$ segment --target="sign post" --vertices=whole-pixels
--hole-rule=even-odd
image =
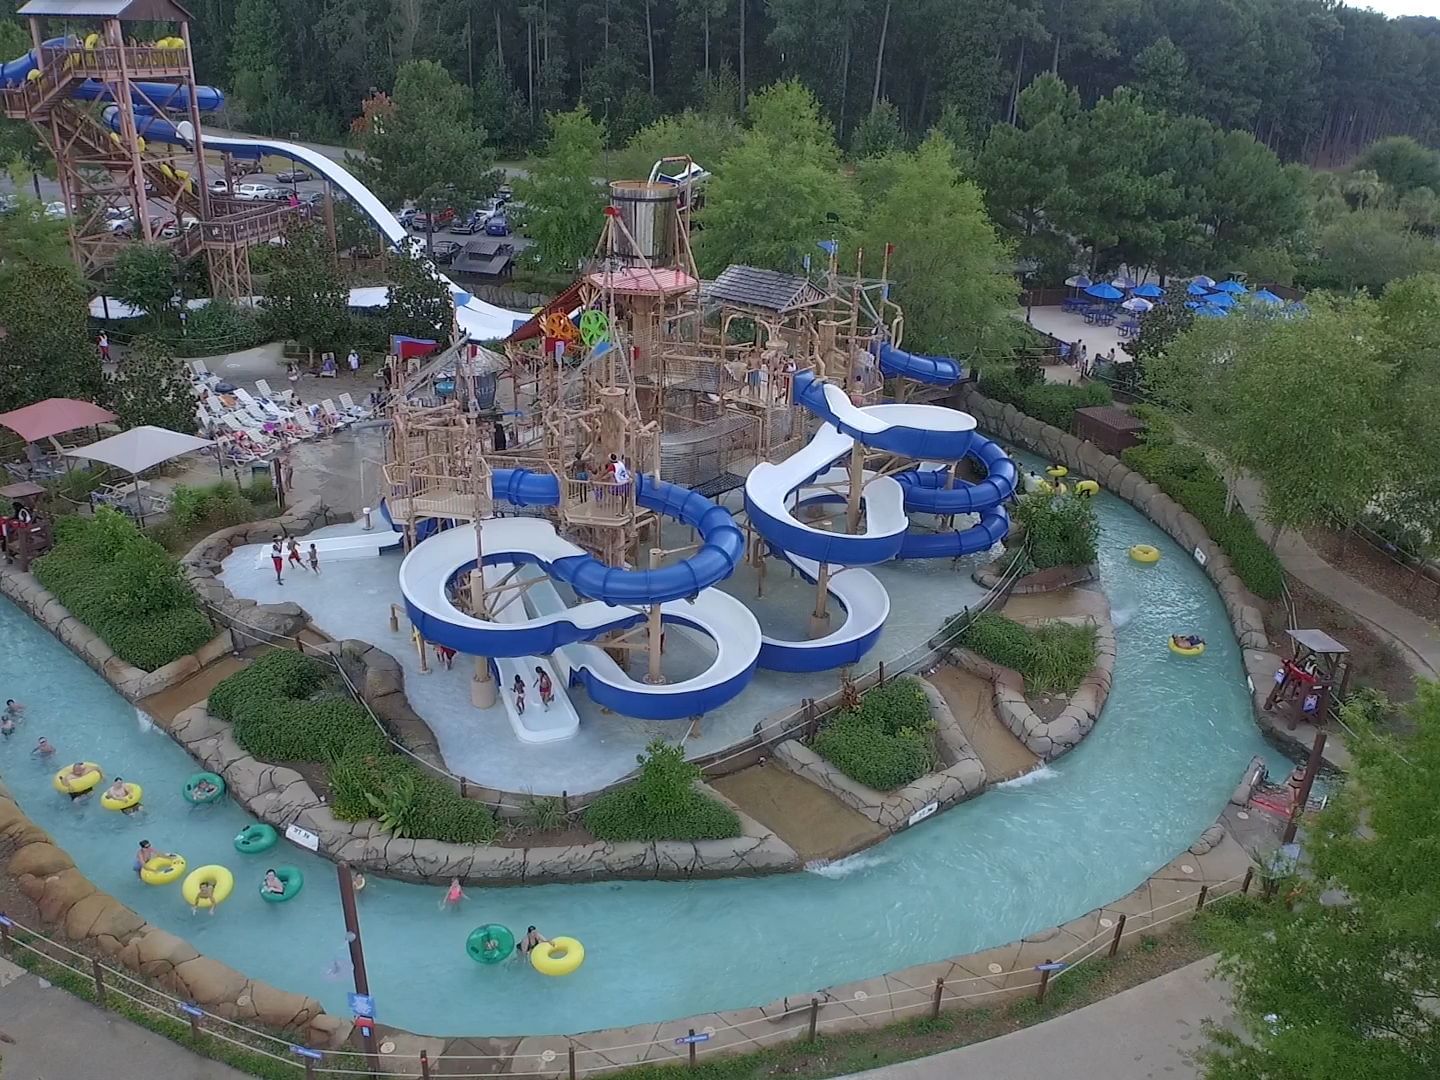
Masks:
[[[347,862],[341,861],[336,866],[343,915],[346,928],[354,977],[355,993],[349,996],[350,1006],[359,1019],[373,1020],[374,1001],[369,988],[357,911],[352,873]],[[371,1075],[375,1075],[378,1070],[378,1055],[375,1040],[373,1023],[359,1025]],[[369,1016],[362,1016],[358,1006],[368,1006]]]

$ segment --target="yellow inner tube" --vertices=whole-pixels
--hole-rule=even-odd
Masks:
[[[1143,563],[1154,563],[1159,561],[1161,553],[1155,546],[1147,544],[1133,545],[1129,550],[1129,555],[1133,561]]]
[[[1100,488],[1097,481],[1089,479],[1079,481],[1075,485],[1075,491],[1081,495],[1091,496],[1099,493]]]
[[[193,907],[208,908],[224,902],[234,889],[234,876],[226,867],[216,864],[199,867],[190,873],[184,880],[182,886],[182,897]],[[199,897],[200,884],[207,882],[214,884],[213,901]]]
[[[114,799],[107,793],[101,795],[100,804],[104,809],[114,811],[123,811],[137,806],[141,801],[143,794],[143,789],[141,785],[127,782],[126,786],[129,790],[128,796],[123,799]]]
[[[77,794],[90,791],[103,781],[103,774],[99,764],[92,762],[83,762],[87,770],[81,777],[70,776],[72,766],[68,766],[56,773],[51,785],[59,792],[66,794]]]
[[[144,883],[157,886],[168,884],[179,879],[186,871],[187,861],[180,855],[161,855],[149,859],[142,868],[139,876]]]
[[[530,952],[531,965],[540,973],[551,976],[563,976],[572,973],[580,967],[585,957],[584,947],[576,938],[560,936],[549,941],[541,942]]]
[[[1047,475],[1056,479],[1066,476],[1069,472],[1068,467],[1058,464],[1053,464],[1045,470]]]
[[[1173,637],[1168,642],[1170,651],[1180,656],[1193,657],[1201,655],[1205,650],[1205,646],[1203,642],[1197,646],[1191,647],[1179,646]]]

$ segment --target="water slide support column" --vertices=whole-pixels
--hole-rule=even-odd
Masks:
[[[481,710],[494,706],[497,699],[496,681],[491,672],[488,658],[477,655],[474,659],[475,668],[470,688],[472,705]],[[476,547],[476,567],[470,578],[472,612],[476,618],[483,618],[485,609],[485,593],[483,563],[482,525],[478,516],[474,524]]]
[[[864,480],[865,451],[860,441],[855,441],[852,446],[849,467],[846,519],[846,532],[853,535],[859,531],[859,527]]]
[[[820,562],[816,578],[816,597],[815,608],[810,619],[809,628],[811,638],[819,638],[829,634],[830,616],[827,609],[829,591],[828,584],[830,569],[828,562]]]

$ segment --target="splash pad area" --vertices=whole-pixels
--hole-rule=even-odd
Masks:
[[[1110,600],[1119,642],[1114,686],[1099,725],[1078,749],[1025,782],[999,787],[853,858],[785,876],[686,883],[625,882],[488,889],[471,886],[461,912],[437,911],[442,890],[372,878],[360,901],[371,983],[384,1022],[429,1034],[565,1033],[756,1005],[779,997],[992,946],[1064,921],[1125,894],[1212,823],[1246,763],[1257,753],[1281,764],[1254,727],[1239,654],[1218,596],[1188,555],[1121,501],[1104,494],[1095,501],[1101,524],[1101,583]],[[7,695],[28,702],[29,716],[18,735],[0,745],[0,768],[14,795],[98,887],[216,958],[281,988],[314,994],[332,1011],[343,1012],[348,984],[334,866],[287,843],[282,859],[305,872],[307,890],[290,905],[266,905],[255,893],[267,856],[239,856],[230,841],[252,819],[232,802],[192,808],[180,794],[194,761],[19,609],[5,603],[0,613],[9,648],[0,664]],[[575,935],[588,949],[585,967],[566,979],[547,979],[519,964],[480,967],[464,954],[466,935],[485,921]],[[130,868],[131,853],[142,836],[199,864],[217,861],[237,871],[237,893],[212,917],[193,917],[175,889],[140,885]],[[130,818],[66,801],[49,787],[55,766],[29,757],[41,733],[58,746],[60,758],[86,757],[146,786],[145,814]],[[1171,656],[1164,642],[1177,624],[1203,635],[1211,645],[1202,664]],[[1125,553],[1134,543],[1154,543],[1165,553],[1157,565],[1138,568]],[[758,940],[766,962],[735,943]]]

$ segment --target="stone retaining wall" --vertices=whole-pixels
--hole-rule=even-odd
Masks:
[[[799,869],[802,864],[796,852],[763,825],[739,811],[718,793],[702,785],[704,794],[731,805],[741,817],[742,836],[728,840],[595,843],[550,847],[509,848],[394,837],[373,819],[356,822],[340,821],[298,771],[257,761],[239,746],[226,723],[200,705],[181,711],[171,722],[158,721],[200,764],[225,778],[232,796],[259,818],[281,829],[293,822],[319,836],[321,855],[370,871],[423,883],[442,884],[452,877],[492,884],[533,884],[621,878],[684,879],[774,873]]]
[[[987,785],[986,771],[940,692],[926,680],[919,679],[931,706],[946,768],[925,775],[894,792],[884,793],[855,781],[799,740],[791,739],[778,744],[774,751],[777,760],[795,774],[815,784],[891,833],[908,828],[911,815],[934,802],[939,809],[946,809],[981,793]]]
[[[10,851],[6,869],[24,895],[37,905],[41,919],[69,941],[87,941],[115,963],[150,979],[166,991],[199,1004],[211,1013],[242,1023],[293,1033],[311,1047],[337,1047],[349,1036],[350,1024],[325,1012],[317,999],[271,987],[201,954],[186,941],[151,924],[94,885],[82,875],[66,852],[54,844],[50,836],[26,817],[7,789],[0,783],[0,848]]]
[[[1249,591],[1234,571],[1227,556],[1210,537],[1199,520],[1142,475],[1091,443],[1022,413],[1013,406],[988,399],[972,385],[964,385],[950,402],[976,416],[979,427],[1003,442],[1014,444],[1091,478],[1135,508],[1174,539],[1184,550],[1201,555],[1197,560],[1219,593],[1242,651],[1244,665],[1251,682],[1255,712],[1266,728],[1274,728],[1264,719],[1263,705],[1273,673],[1280,664],[1280,658],[1270,650],[1262,613],[1262,601]]]
[[[1018,672],[993,662],[966,648],[955,648],[951,659],[958,666],[991,682],[994,688],[993,704],[997,715],[1006,726],[1030,751],[1046,761],[1053,761],[1076,747],[1093,728],[1101,713],[1112,683],[1116,652],[1114,629],[1109,617],[1098,619],[1061,618],[1054,620],[1081,624],[1092,623],[1096,630],[1096,664],[1083,678],[1066,707],[1053,719],[1047,721],[1034,712],[1026,697],[1023,678]]]
[[[180,658],[152,672],[147,672],[123,660],[92,630],[69,612],[56,596],[44,588],[33,574],[10,567],[0,567],[0,591],[44,626],[107,681],[119,693],[133,703],[176,685],[198,672],[201,668],[231,651],[233,644],[230,632],[225,629],[197,652]]]
[[[1027,595],[1051,592],[1096,580],[1099,576],[1098,566],[1091,564],[1057,566],[1031,572],[1016,579],[1006,591],[1012,595]],[[992,563],[974,572],[971,579],[987,589],[993,589],[1004,583],[1004,575],[995,571]]]

